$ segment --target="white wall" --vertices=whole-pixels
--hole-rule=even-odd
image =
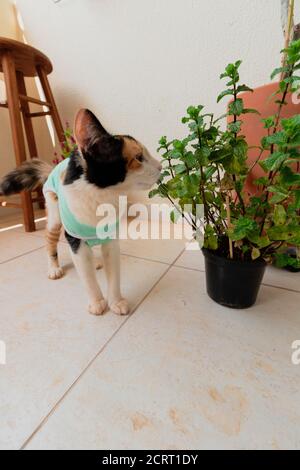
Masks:
[[[112,131],[130,133],[144,141],[154,152],[160,135],[180,136],[184,130],[178,121],[189,104],[206,103],[209,109],[222,111],[222,103],[218,108],[215,102],[216,95],[222,86],[217,78],[227,62],[241,58],[245,61],[242,70],[242,79],[253,86],[268,82],[271,70],[279,63],[279,52],[283,44],[283,39],[280,21],[280,0],[62,0],[57,5],[51,0],[17,0],[25,24],[27,36],[31,43],[46,52],[54,63],[54,71],[51,80],[61,113],[65,119],[72,120],[77,109],[81,107],[89,107],[101,117],[105,125]],[[298,10],[300,0],[296,0]]]

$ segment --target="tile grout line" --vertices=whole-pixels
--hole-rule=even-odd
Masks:
[[[124,256],[130,257],[136,259],[153,262],[156,263],[165,265],[169,266],[173,263],[169,263],[165,261],[160,261],[156,259],[147,258],[141,257],[134,255],[128,254],[124,252],[121,251],[121,255]],[[182,254],[182,252],[181,252],[179,256],[183,255]]]
[[[261,285],[273,288],[275,288],[288,291],[288,292],[299,293],[300,293],[300,289],[298,292],[298,290],[280,286],[275,285],[262,282],[262,284]],[[187,266],[176,265],[173,267],[177,268],[189,270],[194,272],[198,272],[205,273],[205,270],[194,268],[187,267]]]
[[[25,441],[20,448],[20,450],[25,450],[27,446],[30,442],[35,436],[42,428],[60,405],[94,363],[110,343],[123,327],[134,315],[138,309],[141,305],[152,292],[155,288],[167,274],[186,249],[184,248],[175,259],[171,264],[167,265],[168,267],[150,289],[137,304],[134,308],[132,312],[117,329],[96,354],[89,362],[74,381],[63,394],[54,405],[47,415],[43,418],[41,422]]]
[[[280,286],[272,285],[273,284],[262,283],[263,286],[269,287],[277,289],[284,290],[286,291],[300,294],[300,291],[297,291],[297,290],[284,287]]]
[[[11,261],[17,260],[18,259],[24,256],[34,253],[34,252],[42,249],[46,247],[45,246],[44,244],[43,246],[36,248],[27,252],[25,252],[19,255],[2,262],[0,262],[0,266],[5,264]]]

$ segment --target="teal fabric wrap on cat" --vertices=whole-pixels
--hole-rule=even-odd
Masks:
[[[54,168],[48,178],[43,188],[44,196],[48,192],[54,192],[57,196],[61,220],[65,230],[69,235],[82,240],[92,247],[98,245],[110,242],[115,236],[119,223],[118,221],[114,224],[95,227],[79,222],[69,208],[67,204],[63,189],[62,174],[67,168],[68,164],[68,159],[65,159]]]

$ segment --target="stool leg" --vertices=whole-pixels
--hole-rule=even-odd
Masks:
[[[38,153],[34,133],[32,122],[31,118],[29,117],[30,111],[29,103],[26,101],[22,101],[21,105],[21,109],[23,117],[24,127],[28,145],[29,153],[31,158],[38,158]],[[26,85],[23,73],[17,71],[17,80],[19,93],[23,95],[27,95]],[[39,208],[44,210],[45,206],[42,190],[40,187],[36,191],[41,201],[39,201]]]
[[[27,101],[22,101],[21,106],[21,110],[23,115],[23,119],[25,131],[28,143],[28,147],[31,159],[38,157],[37,147],[36,145],[33,128],[31,120],[27,115],[31,112]],[[26,87],[25,82],[24,76],[21,72],[17,72],[17,80],[19,93],[23,95],[27,95]]]
[[[64,130],[58,111],[54,98],[48,79],[47,75],[45,71],[42,67],[38,67],[37,70],[40,81],[45,95],[46,101],[50,103],[51,105],[50,111],[53,122],[58,138],[59,142],[62,143],[65,141],[65,137]]]
[[[18,166],[26,160],[26,151],[21,119],[19,98],[17,80],[14,59],[10,53],[5,53],[2,57],[2,65],[7,93],[7,100],[10,118],[16,162]],[[26,232],[30,232],[35,231],[35,227],[33,206],[30,192],[22,192],[21,195],[24,219],[24,223]]]

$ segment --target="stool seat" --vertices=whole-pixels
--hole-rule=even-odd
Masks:
[[[20,72],[26,77],[34,77],[38,75],[37,69],[41,66],[48,76],[53,70],[53,67],[51,62],[47,56],[40,51],[31,46],[11,39],[0,37],[0,72],[3,72],[1,62],[2,55],[7,52],[10,52],[13,57],[15,65],[16,71]]]

